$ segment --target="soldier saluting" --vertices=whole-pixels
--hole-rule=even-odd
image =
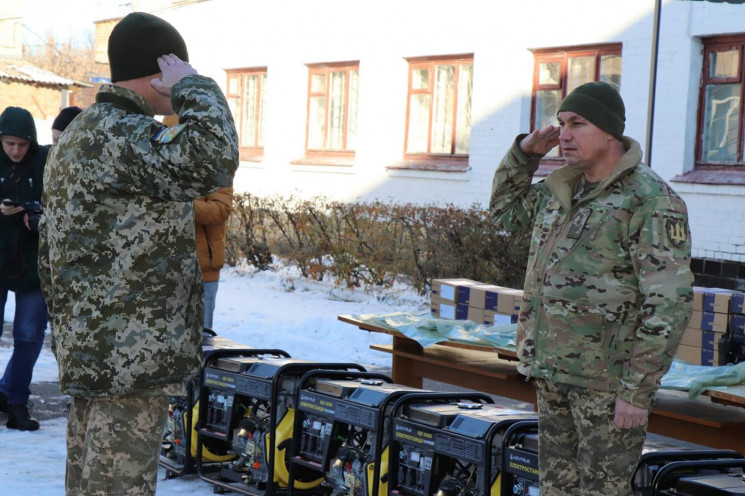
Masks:
[[[101,87],[94,103],[70,124],[50,154],[45,172],[44,209],[40,247],[40,275],[51,319],[54,350],[58,363],[61,390],[73,397],[68,419],[66,485],[67,495],[120,494],[154,495],[158,458],[170,395],[184,395],[184,382],[198,374],[202,358],[202,278],[196,256],[192,200],[231,185],[238,164],[237,133],[224,95],[214,80],[198,75],[189,63],[185,42],[174,26],[151,14],[131,13],[114,26],[108,45],[112,84]],[[168,129],[152,117],[156,114],[168,115],[178,113],[180,124]]]
[[[690,241],[687,210],[683,200],[643,162],[639,143],[623,135],[626,109],[618,92],[609,83],[595,82],[579,86],[561,102],[557,115],[559,124],[518,136],[495,173],[489,210],[500,229],[532,228],[532,236],[517,333],[518,371],[536,380],[539,422],[539,471],[541,496],[577,494],[632,495],[631,481],[645,438],[649,412],[661,378],[668,370],[692,310],[692,274],[690,270]],[[532,179],[542,156],[559,144],[567,164],[533,185]]]

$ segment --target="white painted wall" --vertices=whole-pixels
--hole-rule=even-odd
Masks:
[[[487,205],[493,171],[517,133],[528,131],[533,60],[531,49],[615,42],[623,44],[622,93],[627,109],[627,134],[646,146],[646,139],[654,1],[650,0],[525,0],[521,1],[447,0],[388,0],[351,2],[347,0],[274,0],[268,1],[214,0],[156,13],[172,22],[186,38],[193,66],[226,86],[225,68],[268,67],[267,123],[264,161],[242,164],[235,181],[236,190],[260,195],[293,194],[308,197],[320,195],[343,200],[376,199],[425,204]],[[745,32],[745,6],[665,0],[663,4],[652,160],[652,167],[666,180],[693,168],[702,36]],[[469,170],[464,173],[387,170],[385,166],[398,162],[403,156],[407,76],[406,57],[458,54],[474,52],[473,116]],[[307,73],[305,64],[360,60],[360,89],[356,161],[354,167],[302,166],[289,163],[304,156]],[[739,237],[732,227],[741,223],[745,206],[745,186],[710,186],[675,182],[673,186],[689,205],[695,256],[745,261],[745,235]]]

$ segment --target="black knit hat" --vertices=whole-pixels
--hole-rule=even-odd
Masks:
[[[66,128],[75,117],[83,111],[78,106],[70,106],[62,109],[56,118],[55,118],[51,127],[52,129],[60,131],[64,131]]]
[[[579,114],[599,128],[620,140],[622,139],[625,126],[625,108],[622,98],[616,89],[608,83],[598,81],[584,84],[574,89],[561,103],[557,112],[570,111]]]
[[[124,17],[113,29],[108,41],[108,53],[112,82],[124,81],[154,75],[161,72],[157,62],[157,58],[164,55],[173,53],[184,61],[188,61],[188,54],[185,42],[179,33],[171,24],[156,16],[147,13],[133,12]]]
[[[36,143],[37,137],[35,123],[33,117],[29,111],[20,107],[8,106],[0,115],[0,136],[12,136],[24,139]]]

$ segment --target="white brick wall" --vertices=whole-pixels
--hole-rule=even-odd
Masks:
[[[193,65],[225,86],[225,68],[268,67],[267,125],[264,162],[242,164],[235,181],[236,190],[260,194],[294,194],[308,197],[321,194],[337,199],[376,199],[425,204],[487,204],[493,170],[517,133],[528,131],[533,62],[531,49],[603,43],[623,43],[622,93],[627,109],[627,134],[646,146],[653,7],[653,0],[585,0],[504,2],[425,0],[358,2],[338,0],[254,2],[215,0],[160,13],[184,33]],[[652,160],[653,169],[668,180],[693,168],[701,58],[700,36],[745,32],[745,8],[737,5],[663,0]],[[390,171],[384,167],[400,160],[403,154],[407,79],[406,57],[455,54],[474,53],[473,115],[469,171],[455,174],[418,171]],[[360,87],[356,163],[352,168],[290,165],[304,153],[307,63],[360,60]],[[745,261],[745,237],[736,233],[745,211],[745,187],[672,183],[687,202],[691,216],[694,256]]]

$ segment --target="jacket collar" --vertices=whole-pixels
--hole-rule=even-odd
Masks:
[[[111,103],[130,112],[138,113],[147,115],[151,117],[155,116],[155,110],[151,103],[149,102],[141,95],[128,89],[113,85],[107,84],[102,86],[96,95],[96,103]]]
[[[571,209],[572,196],[575,187],[583,174],[582,171],[577,170],[569,166],[564,166],[553,172],[545,180],[546,185],[567,212]],[[636,168],[641,162],[642,156],[641,148],[638,142],[628,137],[624,136],[622,141],[626,151],[609,176],[599,184],[587,198],[593,198],[597,196],[620,177],[624,175],[629,171]]]

